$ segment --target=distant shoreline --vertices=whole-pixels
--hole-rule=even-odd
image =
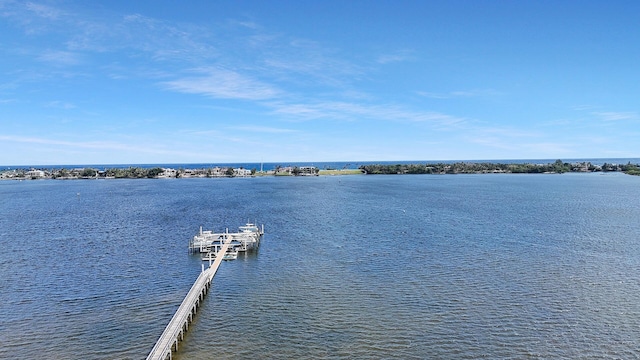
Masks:
[[[0,171],[20,169],[37,169],[44,170],[90,168],[106,170],[107,169],[126,169],[132,167],[139,167],[145,169],[157,168],[191,169],[212,168],[218,167],[225,168],[229,167],[261,170],[266,171],[273,170],[279,167],[291,167],[314,166],[321,170],[335,170],[357,169],[365,165],[428,164],[480,163],[525,164],[540,164],[553,163],[557,158],[551,159],[467,159],[449,160],[427,159],[399,160],[376,160],[314,161],[249,162],[229,162],[225,163],[207,162],[183,163],[96,163],[38,164],[14,164],[0,165]],[[640,157],[631,158],[575,158],[561,159],[565,162],[572,163],[590,162],[595,165],[602,165],[606,163],[615,164],[640,163]]]
[[[173,168],[161,167],[145,168],[131,166],[127,168],[108,168],[101,170],[91,167],[67,169],[68,168],[39,169],[29,168],[0,170],[0,180],[27,180],[50,179],[62,180],[81,179],[100,179],[181,178],[207,178],[281,176],[307,176],[364,175],[439,174],[496,174],[500,173],[517,174],[544,174],[574,172],[586,173],[591,172],[623,172],[630,175],[640,175],[640,165],[631,163],[623,164],[604,163],[600,165],[595,165],[588,161],[571,163],[560,160],[545,164],[523,163],[473,162],[435,163],[385,163],[361,165],[356,169],[320,169],[314,166],[277,166],[273,170],[259,171],[255,168],[250,169],[229,167]]]

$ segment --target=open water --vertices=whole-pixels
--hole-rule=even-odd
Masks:
[[[249,220],[265,224],[266,234],[258,251],[223,264],[175,359],[348,359],[607,358],[640,358],[640,177],[611,173],[547,175],[428,175],[281,177],[276,178],[0,181],[0,359],[145,359],[201,269],[200,256],[188,254],[187,243],[200,227],[220,231],[227,227],[232,230]]]

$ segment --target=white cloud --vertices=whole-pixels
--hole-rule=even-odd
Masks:
[[[139,150],[139,149],[122,143],[99,141],[81,141],[77,142],[54,139],[50,139],[37,137],[31,137],[7,135],[0,135],[0,140],[19,143],[33,144],[54,145],[79,148],[92,149],[117,150]]]
[[[469,90],[453,91],[452,90],[451,95],[457,97],[474,97],[493,96],[501,94],[497,91],[492,89],[471,89],[473,90]]]
[[[205,95],[214,98],[256,100],[265,100],[274,98],[281,95],[281,91],[270,85],[233,71],[220,68],[199,69],[198,72],[205,73],[199,76],[187,77],[162,83],[167,89],[180,92]]]
[[[583,111],[594,110],[596,107],[594,105],[590,105],[585,104],[581,105],[575,105],[570,108],[576,111]]]
[[[77,107],[74,104],[66,102],[60,101],[52,101],[46,104],[47,107],[62,109],[68,110],[69,109],[73,109]]]
[[[376,62],[380,64],[387,64],[397,62],[402,62],[414,60],[414,56],[412,55],[412,51],[407,50],[403,50],[395,53],[381,55],[377,58]]]
[[[67,51],[47,50],[38,57],[39,60],[45,62],[52,63],[56,65],[63,65],[67,66],[80,64],[81,60],[80,55],[76,53]]]
[[[141,143],[139,139],[130,140],[136,144],[134,145],[123,142],[109,141],[74,141],[36,137],[31,137],[8,135],[0,135],[0,140],[3,141],[29,145],[47,145],[54,146],[47,151],[56,152],[60,152],[72,150],[78,152],[91,152],[107,158],[112,158],[111,155],[131,156],[131,154],[140,154],[170,156],[182,156],[185,158],[196,158],[202,154],[195,151],[189,153],[188,149],[181,150],[177,150],[173,147],[164,148],[162,144],[158,145],[154,143]],[[43,150],[47,147],[41,147]],[[109,161],[104,163],[110,163]]]
[[[237,23],[239,25],[247,28],[256,30],[262,28],[257,23],[250,21],[238,21],[234,22]]]
[[[4,1],[0,3],[0,16],[1,16],[22,27],[26,34],[47,34],[58,24],[64,23],[68,18],[68,13],[61,9],[56,7],[34,2],[12,1]]]
[[[471,90],[461,90],[446,92],[433,92],[421,91],[417,92],[418,95],[429,98],[438,99],[468,98],[477,97],[484,97],[500,95],[500,92],[492,89],[473,89]]]
[[[51,19],[58,19],[64,12],[57,8],[42,4],[37,4],[32,2],[28,2],[25,6],[27,10],[40,17]]]
[[[270,104],[274,109],[274,113],[279,114],[288,115],[303,120],[326,118],[349,120],[372,119],[390,121],[419,122],[425,122],[430,123],[435,126],[439,126],[441,130],[446,130],[456,128],[462,126],[468,122],[466,119],[433,111],[417,111],[406,109],[402,107],[394,105],[375,105],[341,102],[323,102],[325,103],[305,104],[297,104],[275,103]]]
[[[275,133],[279,134],[286,133],[293,133],[298,132],[297,130],[282,128],[269,127],[263,126],[258,126],[249,125],[245,126],[241,126],[229,127],[229,129],[235,130],[239,130],[245,132],[268,133]]]
[[[634,120],[638,119],[638,114],[634,112],[594,112],[596,113],[592,113],[597,116],[601,119],[605,121],[611,121],[630,120]]]
[[[435,99],[446,99],[451,98],[451,95],[447,93],[436,93],[432,92],[418,91],[417,94],[424,97]]]

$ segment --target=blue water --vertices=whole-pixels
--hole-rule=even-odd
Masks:
[[[201,260],[187,252],[188,240],[202,227],[214,230],[233,229],[250,219],[265,224],[265,236],[258,251],[222,265],[214,279],[213,286],[174,359],[287,359],[310,358],[416,359],[431,358],[636,358],[640,356],[640,201],[640,177],[611,173],[601,174],[529,175],[357,176],[226,179],[0,181],[0,358],[141,359],[149,352],[200,271]]]

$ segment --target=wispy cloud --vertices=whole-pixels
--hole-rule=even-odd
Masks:
[[[552,158],[556,157],[571,156],[576,156],[576,147],[569,143],[563,142],[564,143],[542,142],[533,142],[531,143],[526,143],[518,144],[513,148],[519,148],[525,150],[526,153],[535,154],[538,156]]]
[[[119,24],[118,38],[127,41],[123,44],[131,48],[136,49],[150,55],[154,61],[173,61],[177,60],[182,63],[193,64],[214,59],[220,54],[216,47],[217,43],[208,37],[212,29],[188,24],[177,24],[137,14],[125,15]]]
[[[25,4],[25,8],[32,13],[40,17],[50,19],[57,19],[65,13],[58,8],[39,3],[28,2]]]
[[[283,93],[275,87],[234,71],[220,68],[197,69],[196,71],[202,75],[186,77],[171,81],[163,82],[162,85],[167,89],[180,92],[205,95],[214,98],[233,99],[256,100],[265,100],[274,98]]]
[[[310,84],[316,87],[320,85],[332,87],[343,87],[351,81],[363,76],[364,71],[360,68],[348,62],[338,58],[327,57],[323,55],[314,56],[308,53],[305,58],[299,54],[294,58],[288,58],[283,54],[269,57],[263,60],[264,65],[273,77],[279,80],[293,84],[301,84],[305,85]]]
[[[52,101],[48,103],[47,102],[46,106],[51,108],[66,109],[64,110],[73,109],[77,107],[74,104],[66,102],[60,101]]]
[[[544,134],[540,132],[527,129],[521,129],[509,127],[486,127],[482,128],[478,127],[474,129],[474,133],[480,136],[494,136],[504,138],[518,139],[542,137]]]
[[[234,23],[247,28],[256,30],[261,28],[261,26],[255,22],[251,21],[235,21]]]
[[[16,1],[2,13],[22,26],[27,31],[38,28],[40,33],[58,33],[60,42],[50,44],[49,50],[35,56],[40,61],[62,66],[89,64],[98,60],[94,55],[104,58],[103,54],[110,53],[124,58],[114,58],[113,63],[128,64],[127,68],[113,75],[119,78],[146,77],[145,73],[159,68],[170,69],[176,74],[189,68],[209,68],[196,76],[191,76],[175,79],[164,84],[166,89],[188,93],[203,94],[217,98],[264,99],[273,98],[280,93],[275,84],[340,87],[363,73],[363,69],[336,55],[335,50],[330,49],[317,42],[270,33],[257,23],[249,21],[233,21],[222,24],[201,25],[171,22],[138,14],[123,15],[106,12],[91,15],[67,12],[52,6],[31,2],[21,5]],[[233,71],[225,69],[244,69],[250,72]],[[224,31],[225,37],[215,35]],[[136,68],[145,68],[144,73]]]
[[[435,92],[421,91],[417,92],[418,95],[429,98],[436,99],[444,99],[463,98],[484,97],[500,95],[500,92],[492,89],[474,89],[472,90],[461,90],[446,92]]]
[[[107,141],[73,141],[36,137],[30,137],[10,135],[0,135],[0,141],[10,142],[31,145],[48,145],[53,146],[60,151],[67,150],[72,150],[76,151],[80,150],[101,152],[105,154],[113,154],[117,153],[126,154],[138,153],[145,154],[167,155],[174,156],[177,154],[181,154],[193,157],[199,155],[194,152],[183,151],[173,148],[164,148],[150,143],[142,144],[136,139],[135,144],[131,144],[123,142]]]
[[[203,60],[210,59],[218,54],[208,40],[210,29],[191,24],[174,23],[136,14],[121,15],[95,9],[92,13],[72,12],[63,7],[33,2],[24,3],[16,1],[6,3],[4,7],[0,6],[0,15],[23,28],[28,34],[59,34],[59,42],[48,44],[53,49],[58,46],[59,50],[52,50],[43,57],[53,56],[64,59],[65,52],[105,53],[128,49],[127,55],[141,61],[144,54],[149,59],[158,61],[177,60],[193,64]]]
[[[339,88],[344,88],[349,84],[363,77],[367,70],[347,60],[334,50],[327,48],[316,42],[297,39],[293,40],[282,38],[275,38],[276,41],[271,41],[259,48],[265,53],[264,57],[256,60],[263,65],[263,70],[268,71],[274,79],[292,84],[310,85],[315,87],[324,86]]]
[[[432,92],[419,91],[417,94],[424,97],[434,99],[448,99],[452,97],[450,93],[436,93]]]
[[[576,148],[573,144],[565,142],[560,143],[545,141],[534,141],[537,139],[524,139],[517,137],[513,138],[494,136],[475,136],[471,137],[467,135],[465,141],[472,144],[476,144],[482,146],[478,150],[483,153],[489,154],[490,157],[506,158],[510,158],[509,154],[517,154],[516,157],[523,158],[553,158],[571,156],[576,156]],[[490,155],[492,154],[503,154],[501,155]]]
[[[279,134],[288,133],[293,133],[298,132],[298,130],[282,128],[259,126],[248,125],[246,126],[239,126],[229,127],[229,129],[235,130],[239,130],[244,132],[267,133]]]
[[[601,120],[606,121],[611,121],[632,120],[637,120],[638,118],[638,114],[634,112],[594,112],[593,114],[599,117]]]
[[[596,109],[596,106],[592,105],[584,104],[580,105],[575,105],[569,108],[573,109],[571,110],[580,111],[587,111],[591,110],[592,111]]]
[[[81,63],[81,58],[79,54],[73,52],[67,51],[51,50],[47,50],[41,54],[38,58],[41,61],[58,65],[63,65],[67,66],[74,65]]]
[[[456,128],[462,126],[469,121],[463,118],[432,111],[416,111],[408,109],[395,105],[374,105],[358,103],[340,102],[322,102],[324,103],[305,104],[299,103],[295,104],[275,103],[270,104],[276,114],[286,115],[298,119],[305,120],[325,118],[348,120],[377,119],[375,120],[410,122],[425,122],[435,126],[439,126],[442,130]]]
[[[376,60],[377,63],[382,64],[387,64],[397,62],[402,62],[414,60],[414,56],[412,51],[408,50],[402,50],[394,53],[384,54],[379,56]]]
[[[235,63],[229,63],[225,53],[221,53],[219,60],[226,62],[227,66],[233,65],[234,68],[244,68],[262,72],[278,83],[287,83],[294,86],[333,87],[342,87],[362,77],[367,70],[351,61],[343,51],[321,42],[274,32],[252,22],[249,28],[242,23],[234,22],[238,29],[225,29],[230,36],[225,39],[216,39],[217,43],[223,48],[229,50],[236,55],[234,59]],[[241,66],[236,63],[240,58]]]
[[[218,130],[196,130],[186,129],[188,130],[183,130],[179,131],[180,134],[184,134],[188,136],[216,136],[222,135],[222,132]]]
[[[78,148],[93,149],[132,150],[134,147],[124,144],[112,142],[98,141],[82,141],[78,142],[36,137],[31,137],[8,135],[0,135],[0,140],[4,141],[29,144],[34,144],[53,145],[74,147]]]
[[[16,1],[2,1],[0,4],[0,16],[7,19],[15,24],[19,24],[27,34],[34,34],[47,33],[49,26],[63,20],[67,17],[68,13],[59,8],[41,3]]]
[[[455,97],[478,97],[491,96],[500,95],[501,93],[495,90],[491,89],[474,89],[472,90],[453,91],[452,90],[451,95]]]

